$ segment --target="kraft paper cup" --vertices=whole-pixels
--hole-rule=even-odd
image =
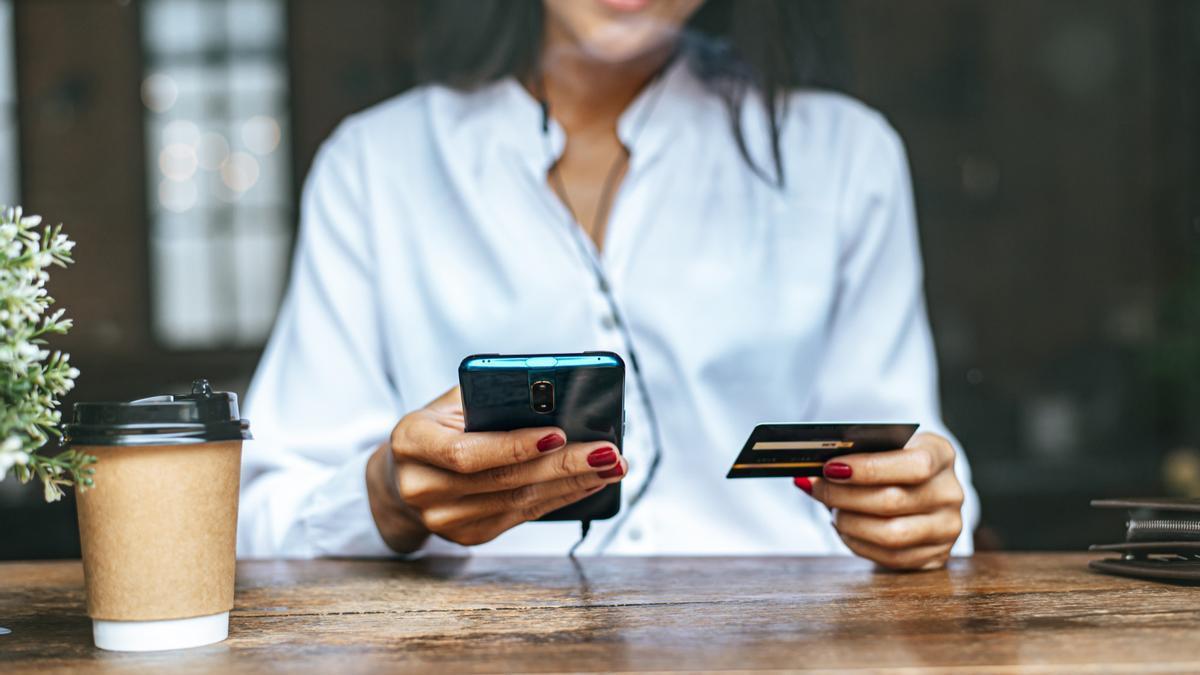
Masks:
[[[127,651],[183,648],[225,640],[234,597],[235,553],[241,441],[187,445],[135,447],[75,446],[97,457],[94,488],[78,495],[77,503],[89,616],[93,618],[96,644],[100,648]]]
[[[236,531],[242,439],[207,440],[209,436],[231,435],[211,422],[183,422],[178,424],[209,424],[206,430],[193,429],[181,436],[179,426],[158,421],[129,423],[154,411],[120,408],[118,416],[126,427],[69,424],[67,436],[88,442],[71,442],[71,448],[96,456],[94,487],[76,494],[88,613],[92,619],[95,645],[105,650],[144,651],[187,648],[219,642],[228,636],[229,613],[234,603]],[[188,397],[160,397],[149,403],[118,404],[131,407],[182,404],[184,416],[203,416],[187,409]],[[236,401],[232,413],[240,434],[248,436],[248,424],[236,418]]]

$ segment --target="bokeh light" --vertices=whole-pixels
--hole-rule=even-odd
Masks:
[[[281,130],[277,120],[267,116],[260,115],[249,118],[242,126],[242,139],[246,147],[252,152],[260,156],[270,154],[278,147],[281,139]]]
[[[198,165],[196,150],[193,146],[182,143],[171,143],[162,150],[159,157],[159,166],[162,173],[167,179],[180,182],[190,180],[195,173]]]
[[[179,90],[177,83],[172,77],[161,73],[154,73],[144,79],[141,88],[141,95],[144,105],[153,112],[162,113],[169,111],[178,100]]]
[[[260,173],[259,163],[253,156],[248,153],[240,151],[231,154],[220,167],[220,171],[223,182],[228,188],[236,193],[244,193],[253,187],[258,180]]]

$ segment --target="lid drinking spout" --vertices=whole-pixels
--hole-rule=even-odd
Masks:
[[[208,398],[212,396],[214,392],[207,379],[197,379],[192,382],[191,391],[192,396],[199,397]]]

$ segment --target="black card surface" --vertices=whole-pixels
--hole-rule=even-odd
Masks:
[[[792,477],[802,476],[812,477],[821,476],[824,463],[835,457],[849,454],[890,451],[903,448],[918,428],[918,424],[826,424],[765,424],[756,426],[726,477],[731,478]]]

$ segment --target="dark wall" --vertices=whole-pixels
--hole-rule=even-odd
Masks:
[[[926,261],[929,302],[938,344],[946,418],[970,452],[984,506],[985,543],[1013,548],[1077,549],[1114,535],[1108,521],[1088,514],[1087,499],[1104,496],[1200,491],[1167,468],[1200,459],[1200,202],[1200,3],[1188,1],[1041,0],[911,0],[901,3],[849,0],[838,5],[850,92],[883,111],[906,139],[912,162]],[[155,343],[148,323],[146,194],[139,96],[141,69],[136,1],[17,0],[23,199],[30,209],[67,224],[78,241],[78,265],[55,275],[52,290],[78,320],[74,333],[61,343],[84,373],[75,399],[129,398],[179,388],[195,374],[205,374],[222,387],[242,392],[257,358],[256,350],[172,353]],[[298,186],[319,143],[342,116],[410,87],[421,24],[416,2],[293,0],[289,6],[293,152]],[[77,555],[71,504],[42,506],[34,488],[17,497],[8,484],[0,495],[0,559]]]
[[[399,2],[384,0],[356,0],[350,3],[332,3],[325,0],[292,0],[289,14],[290,28],[289,60],[293,71],[292,90],[295,121],[294,154],[299,185],[319,145],[343,117],[396,94],[412,85],[420,31],[420,4],[416,2]]]
[[[1196,408],[1187,409],[1166,381],[1189,381],[1192,404],[1200,372],[1161,373],[1173,294],[1191,291],[1190,316],[1200,311],[1195,282],[1200,234],[1195,186],[1200,185],[1199,5],[1193,2],[971,2],[849,3],[846,23],[855,61],[854,92],[886,113],[907,140],[914,172],[926,260],[929,299],[938,342],[946,417],[970,451],[989,526],[1010,546],[1071,549],[1114,534],[1086,511],[1089,498],[1168,491],[1163,462],[1169,450],[1200,445]],[[1200,334],[1184,335],[1194,349]]]

